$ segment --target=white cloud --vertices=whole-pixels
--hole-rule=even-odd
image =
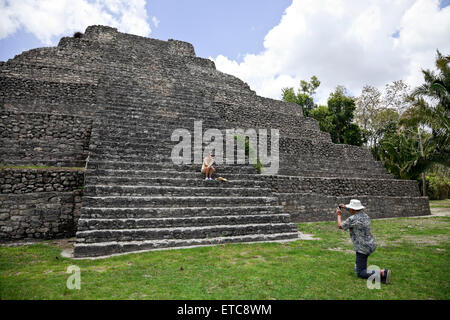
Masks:
[[[156,18],[158,17],[153,16],[152,19],[152,21],[156,29],[159,25],[160,21],[160,20]]]
[[[282,87],[298,87],[300,79],[308,79],[315,74],[322,82],[317,94],[317,100],[324,104],[332,90],[338,85],[345,85],[353,95],[359,95],[363,86],[369,84],[382,88],[388,82],[403,79],[413,86],[422,82],[421,68],[433,68],[437,48],[446,55],[450,52],[450,7],[439,9],[439,0],[371,0],[367,1],[353,0],[294,0],[284,13],[279,24],[267,33],[264,40],[264,50],[258,54],[246,54],[240,63],[222,55],[217,56],[214,60],[218,69],[236,76],[249,83],[250,87],[260,95],[280,99]],[[391,37],[398,31],[398,38]]]
[[[13,1],[0,0],[0,40],[13,34],[21,28],[34,35],[42,42],[46,44],[52,44],[54,39],[58,38],[62,35],[67,35],[76,31],[84,31],[87,26],[96,24],[107,25],[118,28],[119,31],[144,36],[149,36],[151,29],[147,19],[146,4],[146,0],[98,0],[94,1],[82,0],[11,0]]]

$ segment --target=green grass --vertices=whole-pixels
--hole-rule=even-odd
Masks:
[[[431,200],[429,201],[430,205],[430,208],[450,208],[450,199],[446,199],[444,200]]]
[[[369,290],[366,286],[366,281],[356,277],[353,270],[354,256],[348,233],[337,229],[334,222],[299,224],[299,230],[322,238],[318,241],[301,240],[285,243],[237,244],[131,254],[96,260],[74,260],[60,257],[61,249],[50,242],[18,247],[0,247],[0,299],[449,299],[450,217],[431,217],[427,218],[399,218],[372,221],[372,230],[378,242],[378,249],[369,257],[369,263],[382,267],[388,267],[393,270],[392,284],[382,286],[381,290]],[[65,287],[68,276],[65,272],[69,265],[78,265],[81,269],[81,290],[70,290]]]

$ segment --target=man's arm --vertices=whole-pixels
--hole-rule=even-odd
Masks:
[[[342,213],[340,209],[339,208],[336,210],[337,220],[337,225],[339,229],[343,229],[342,226],[341,215]]]

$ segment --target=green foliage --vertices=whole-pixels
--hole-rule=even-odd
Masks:
[[[367,139],[368,132],[361,130],[357,124],[352,123],[355,109],[355,100],[346,94],[346,89],[342,86],[338,86],[334,92],[330,96],[327,106],[318,106],[313,102],[313,96],[320,82],[314,75],[309,82],[302,80],[296,95],[293,88],[283,88],[282,93],[283,101],[296,103],[302,107],[304,116],[310,116],[318,121],[320,130],[326,132],[330,133],[331,138],[334,143],[341,143],[361,146]]]
[[[391,127],[391,130],[387,131],[376,147],[371,150],[377,158],[383,162],[390,173],[394,174],[397,178],[408,179],[418,179],[421,173],[427,168],[428,164],[423,159],[419,144],[421,140],[425,154],[430,153],[433,148],[431,141],[431,135],[428,133],[420,131],[406,130],[394,130]]]
[[[365,142],[363,133],[357,124],[352,123],[355,109],[355,100],[347,95],[345,87],[338,86],[334,92],[330,96],[328,100],[328,115],[324,117],[323,114],[319,113],[320,117],[317,119],[322,128],[328,128],[325,131],[330,133],[332,141],[335,143],[342,143],[360,146]],[[321,126],[321,121],[325,121]]]
[[[249,159],[254,158],[256,158],[256,163],[251,165],[256,169],[258,173],[262,173],[261,172],[263,168],[263,165],[257,157],[256,152],[252,149],[250,145],[249,138],[245,136],[245,140],[241,135],[235,135],[234,138],[241,146],[242,147],[244,147],[245,152],[245,156],[249,158]]]
[[[303,80],[300,81],[300,86],[297,92],[297,95],[294,91],[294,88],[282,88],[282,100],[286,102],[296,103],[302,107],[303,115],[308,117],[311,111],[317,106],[314,103],[313,95],[315,94],[316,90],[320,85],[320,82],[316,76],[312,76],[310,82]]]
[[[428,195],[431,200],[444,200],[449,198],[450,188],[450,168],[444,166],[442,165],[436,164],[426,171],[426,184],[428,192]]]
[[[427,194],[433,199],[440,199],[448,196],[448,176],[441,176],[431,173],[425,179],[425,172],[429,172],[430,168],[436,164],[440,164],[448,168],[450,164],[450,79],[450,56],[443,56],[438,50],[436,61],[437,72],[428,70],[422,70],[424,75],[424,83],[413,90],[412,94],[406,99],[404,98],[405,85],[400,82],[395,82],[389,89],[389,101],[396,108],[378,110],[372,114],[371,123],[373,140],[372,151],[377,158],[383,161],[388,171],[399,178],[419,180],[423,184],[423,180],[426,179],[426,188],[422,187],[423,194]],[[403,109],[402,113],[398,112]]]
[[[333,114],[329,111],[327,106],[318,106],[318,107],[312,110],[310,114],[310,116],[318,121],[320,130],[326,132],[332,132],[334,129],[333,118],[334,118]]]
[[[444,177],[433,175],[427,175],[426,177],[426,181],[428,196],[431,200],[443,200],[449,198],[450,183],[450,179],[448,177]]]
[[[418,178],[417,173],[422,173],[422,181],[426,179],[427,182],[426,186],[430,188],[430,197],[441,197],[440,192],[446,193],[446,184],[431,176],[425,179],[425,171],[435,164],[441,164],[448,167],[450,164],[450,102],[450,56],[443,56],[438,50],[436,61],[437,73],[429,70],[422,70],[424,77],[424,84],[414,89],[409,99],[411,105],[401,116],[399,122],[399,134],[403,133],[403,138],[396,141],[399,142],[409,138],[407,132],[416,131],[419,139],[409,141],[409,145],[413,145],[418,141],[418,148],[412,148],[408,163],[397,162],[396,166],[401,167],[410,172],[401,174],[400,177]],[[390,149],[390,157],[381,155],[379,158],[401,160],[394,156],[394,153],[398,154],[408,152],[408,148],[402,148],[403,144],[399,144],[394,148]],[[392,168],[394,164],[387,161],[385,163],[388,168]],[[388,148],[380,143],[379,148],[388,151]],[[423,193],[426,194],[426,188],[423,188]],[[421,131],[425,132],[422,137]]]

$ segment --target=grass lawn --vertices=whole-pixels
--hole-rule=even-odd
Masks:
[[[449,208],[450,210],[450,199],[447,199],[443,200],[430,200],[430,208]]]
[[[49,242],[17,247],[0,247],[0,299],[450,299],[450,217],[431,217],[427,218],[399,218],[372,221],[372,229],[379,246],[369,260],[369,264],[391,268],[393,272],[392,283],[373,290],[367,289],[365,280],[357,278],[354,273],[354,255],[348,233],[337,229],[334,222],[299,224],[299,231],[313,234],[322,240],[300,240],[288,243],[238,244],[131,254],[96,260],[74,260],[60,257],[61,248]],[[64,272],[70,264],[81,267],[81,290],[70,290],[66,288],[66,281],[69,275]]]

